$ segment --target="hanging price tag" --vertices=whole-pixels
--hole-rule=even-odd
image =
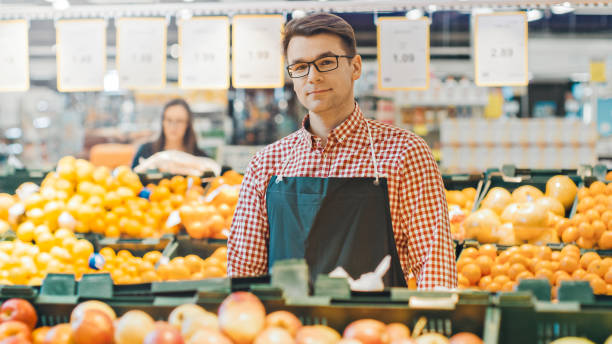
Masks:
[[[383,90],[412,89],[418,89],[423,90],[429,88],[429,24],[428,19],[416,20],[411,20],[404,18],[379,18],[377,27],[378,59],[378,88]]]
[[[117,20],[117,67],[121,87],[131,89],[143,89],[164,88],[166,80],[166,37],[167,31],[165,18],[122,18]]]
[[[283,20],[282,15],[238,15],[233,18],[232,55],[233,68],[232,77],[233,86],[237,88],[269,88],[282,87],[284,83],[283,61],[281,51],[281,35]]]
[[[0,21],[0,91],[24,91],[29,89],[29,65],[28,42],[28,23],[24,20],[12,20],[10,21]]]
[[[90,20],[61,20],[57,22],[56,28],[57,50],[57,87],[60,92],[91,91],[103,90],[104,84],[104,77],[106,69],[106,22],[100,18]]]
[[[507,13],[479,14],[475,16],[474,29],[474,35],[475,47],[474,51],[475,65],[475,83],[479,86],[522,86],[528,84],[527,21],[525,12],[511,12]]]
[[[194,18],[181,22],[179,26],[179,84],[181,88],[190,89],[229,89],[229,51],[230,47],[229,26],[229,19],[225,17],[208,17],[206,18]]]

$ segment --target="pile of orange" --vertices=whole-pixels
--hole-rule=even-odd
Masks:
[[[461,229],[460,223],[471,213],[476,196],[476,189],[471,187],[460,190],[445,190],[446,194],[446,199],[448,203],[449,217],[451,224],[451,232],[455,240],[463,240],[465,237],[464,233]]]
[[[99,272],[109,272],[115,284],[123,284],[146,283],[158,281],[185,280],[196,280],[208,278],[223,277],[227,275],[227,251],[226,247],[218,248],[210,257],[203,259],[196,255],[192,254],[182,257],[176,257],[169,261],[164,260],[160,251],[152,251],[148,252],[142,257],[136,257],[126,250],[120,250],[116,254],[112,248],[106,247],[100,250],[100,254],[105,258],[105,263],[103,267]]]
[[[585,280],[589,282],[595,294],[603,294],[612,295],[612,258],[603,258],[594,252],[587,252],[581,256],[579,247],[572,245],[567,245],[560,251],[552,251],[548,246],[538,246],[527,244],[512,247],[504,251],[498,252],[495,245],[486,244],[478,248],[470,247],[463,250],[457,262],[458,280],[459,288],[464,289],[473,288],[493,292],[513,290],[520,280],[533,278],[548,279],[552,288],[552,294],[556,295],[557,288],[563,280]]]
[[[577,212],[575,216],[568,220],[563,221],[558,224],[556,228],[563,242],[570,243],[576,243],[577,246],[587,249],[596,248],[607,250],[612,249],[612,183],[606,184],[600,181],[595,181],[588,187],[581,187],[578,191],[578,197]]]
[[[243,177],[235,171],[227,171],[220,177],[213,179],[210,183],[205,194],[200,196],[190,197],[179,209],[181,220],[188,234],[195,239],[209,238],[226,239],[230,229],[234,213],[238,200],[239,190]]]

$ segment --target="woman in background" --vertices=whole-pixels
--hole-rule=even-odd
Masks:
[[[197,156],[207,157],[207,155],[197,147],[197,141],[195,132],[193,126],[193,114],[187,102],[181,98],[177,98],[165,104],[162,114],[162,129],[159,136],[155,141],[146,143],[140,146],[133,159],[132,168],[138,166],[141,158],[145,159],[160,151],[173,150],[182,151]]]

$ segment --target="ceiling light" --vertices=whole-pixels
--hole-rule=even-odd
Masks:
[[[292,12],[292,18],[301,18],[306,16],[306,15],[305,11],[297,9]]]
[[[181,9],[178,13],[178,17],[182,20],[188,20],[192,18],[193,17],[193,13],[191,10],[187,9]]]
[[[474,8],[473,8],[471,12],[471,15],[485,14],[489,14],[494,12],[494,10],[490,8],[478,7]]]
[[[554,14],[558,15],[570,13],[574,11],[575,10],[571,5],[569,2],[564,2],[563,4],[551,6],[551,12]]]
[[[68,0],[53,0],[53,8],[56,10],[65,10],[69,8],[70,6],[70,4]]]
[[[422,16],[423,18],[424,13],[422,9],[417,8],[411,10],[406,13],[406,18],[410,19],[411,20],[416,20],[421,18]]]
[[[541,10],[536,9],[532,9],[527,11],[527,18],[528,22],[536,21],[541,19],[543,16],[543,14]]]

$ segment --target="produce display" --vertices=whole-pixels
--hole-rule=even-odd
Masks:
[[[177,257],[169,261],[165,260],[159,251],[152,251],[147,253],[142,257],[134,257],[128,250],[122,250],[116,253],[109,247],[102,248],[99,253],[104,258],[100,265],[92,269],[90,260],[94,251],[93,245],[85,239],[77,239],[72,231],[64,229],[59,229],[52,234],[48,231],[31,233],[35,238],[35,244],[19,240],[0,242],[0,285],[40,285],[48,273],[73,273],[78,280],[84,273],[92,273],[109,272],[115,284],[145,283],[149,282],[171,280],[202,279],[212,277],[221,277],[226,276],[227,263],[225,247],[218,248],[210,257],[203,259],[196,255],[188,255],[184,257]]]
[[[569,177],[559,175],[551,178],[546,182],[546,193],[531,185],[523,185],[511,192],[501,187],[495,187],[488,191],[478,210],[468,216],[461,225],[466,237],[475,239],[482,243],[495,243],[505,245],[516,245],[527,243],[538,245],[560,242],[557,226],[568,221],[565,217],[566,210],[570,209],[572,205],[577,192],[577,186]]]
[[[166,233],[176,234],[180,228],[181,219],[170,224],[169,215],[183,207],[180,213],[184,218],[182,222],[189,232],[198,238],[206,237],[225,238],[229,227],[238,196],[238,189],[243,177],[233,171],[228,171],[221,177],[212,180],[207,193],[201,186],[201,178],[176,176],[171,179],[162,179],[157,186],[152,184],[143,187],[138,176],[127,167],[122,166],[112,171],[105,167],[96,167],[86,160],[64,157],[59,161],[56,171],[48,174],[39,187],[31,183],[20,185],[16,195],[0,194],[0,232],[13,228],[22,241],[31,241],[33,229],[52,232],[61,227],[80,233],[94,232],[109,237],[124,237],[143,238],[158,237]]]
[[[499,253],[495,245],[485,244],[478,248],[470,247],[463,250],[457,262],[459,289],[478,289],[492,292],[507,291],[512,291],[521,279],[528,279],[535,278],[548,280],[551,286],[552,295],[556,298],[556,292],[562,280],[583,280],[588,281],[595,294],[612,295],[612,257],[601,257],[595,252],[587,252],[581,255],[578,247],[574,245],[567,245],[560,251],[554,251],[546,246],[538,246],[527,244],[512,247]]]
[[[101,301],[86,301],[76,306],[70,315],[70,322],[47,327],[35,328],[38,318],[35,309],[28,301],[21,299],[11,299],[3,302],[0,329],[0,343],[63,344],[157,344],[165,343],[180,344],[184,343],[203,344],[312,344],[406,344],[410,343],[425,344],[433,343],[448,344],[479,344],[483,341],[474,334],[467,332],[459,332],[448,338],[436,333],[422,333],[424,318],[419,319],[412,332],[405,324],[399,323],[386,324],[374,319],[361,319],[348,324],[341,334],[333,328],[323,325],[303,325],[297,316],[289,312],[281,310],[267,314],[263,304],[255,295],[247,292],[235,292],[227,297],[219,306],[218,313],[214,313],[194,304],[184,304],[173,309],[166,320],[157,321],[148,314],[140,310],[129,310],[119,317],[111,307]]]
[[[470,213],[471,213],[477,193],[475,188],[470,187],[459,190],[445,190],[448,204],[449,217],[451,224],[451,233],[454,240],[463,240],[465,237],[465,233],[461,224]]]
[[[558,225],[557,230],[563,241],[567,243],[574,243],[581,248],[590,249],[594,248],[606,250],[612,249],[612,183],[606,184],[600,181],[595,181],[588,187],[581,187],[578,191],[577,213],[568,221],[564,221]]]

